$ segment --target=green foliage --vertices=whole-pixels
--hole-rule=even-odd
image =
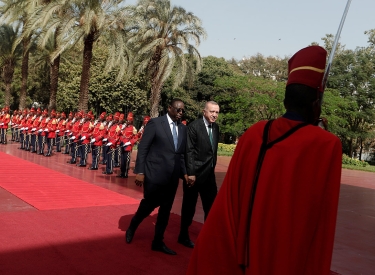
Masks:
[[[342,164],[348,165],[361,167],[365,167],[369,166],[369,163],[367,162],[351,158],[344,154],[342,156]]]

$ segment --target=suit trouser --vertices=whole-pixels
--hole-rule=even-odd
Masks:
[[[130,167],[131,151],[126,151],[122,150],[121,153],[121,160],[120,167],[121,175],[124,176],[128,176],[128,172]]]
[[[148,217],[155,208],[159,206],[158,214],[156,223],[155,228],[155,234],[153,243],[157,245],[163,242],[164,237],[164,233],[166,228],[168,224],[170,214],[177,189],[178,185],[178,177],[174,180],[165,185],[148,184],[146,181],[144,184],[144,197],[141,201],[137,211],[131,221],[130,228],[135,230],[143,220],[144,218]]]
[[[206,220],[209,212],[217,194],[217,187],[215,178],[214,169],[210,173],[205,182],[196,182],[192,187],[188,187],[186,182],[187,181],[183,180],[183,199],[181,211],[181,220],[180,237],[188,237],[188,228],[192,223],[196,208],[198,198],[198,194],[200,195],[204,212],[204,220]]]

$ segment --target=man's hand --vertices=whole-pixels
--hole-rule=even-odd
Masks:
[[[194,184],[196,180],[196,176],[194,175],[189,176],[185,175],[185,178],[187,182],[188,187],[190,187],[194,186]],[[187,180],[186,178],[187,176]]]
[[[144,180],[144,174],[136,174],[135,181],[136,185],[140,187],[142,187]]]

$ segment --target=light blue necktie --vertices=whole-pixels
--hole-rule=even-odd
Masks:
[[[209,137],[211,144],[212,148],[213,146],[213,141],[212,128],[212,124],[211,124],[209,125],[208,126]]]
[[[176,132],[176,127],[177,127],[175,122],[171,122],[173,123],[172,128],[173,139],[175,147],[176,152],[177,151],[178,139],[177,130]]]

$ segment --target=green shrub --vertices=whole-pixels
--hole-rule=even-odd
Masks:
[[[369,166],[369,164],[368,162],[355,159],[351,158],[348,156],[344,154],[342,156],[342,164],[351,165],[361,167],[365,167]]]

